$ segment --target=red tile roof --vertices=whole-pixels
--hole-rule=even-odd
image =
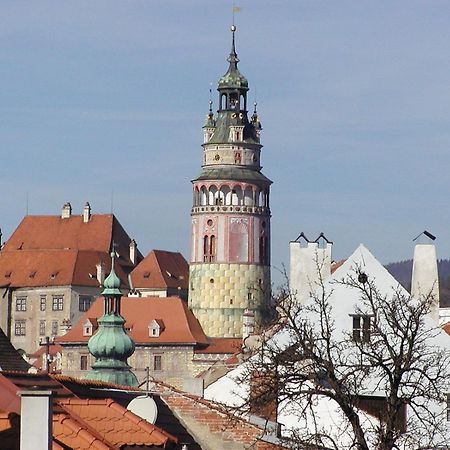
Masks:
[[[208,345],[208,341],[198,321],[188,308],[186,302],[177,297],[162,298],[158,297],[122,297],[121,312],[126,321],[125,326],[129,334],[137,345],[160,344],[179,344]],[[88,318],[99,317],[103,314],[103,298],[98,298],[90,308],[70,331],[63,336],[57,338],[58,343],[62,344],[88,341],[91,336],[83,336],[83,325]],[[163,321],[165,327],[159,337],[149,337],[149,322],[154,319]]]
[[[153,250],[147,255],[131,273],[131,278],[133,283],[133,287],[138,289],[143,288],[151,288],[155,289],[166,288],[175,288],[188,289],[189,267],[187,262],[181,253],[158,250]]]
[[[166,447],[168,442],[178,442],[175,437],[153,425],[110,399],[85,399],[72,398],[60,401],[58,403],[65,413],[57,415],[54,419],[54,437],[59,441],[72,448],[96,448],[101,449],[110,448],[110,446],[101,446],[102,442],[107,442],[118,448],[128,445],[133,445]],[[81,436],[88,446],[74,446]]]
[[[84,224],[82,216],[72,216],[64,220],[59,216],[26,216],[6,243],[0,253],[0,286],[25,287],[65,285],[99,286],[95,277],[96,273],[96,264],[104,262],[108,273],[110,265],[109,253],[112,241],[116,244],[117,260],[117,272],[122,281],[128,285],[125,274],[134,267],[129,258],[129,245],[131,240],[118,221],[113,215],[92,215],[90,220]],[[142,255],[137,251],[137,260],[141,261]]]
[[[65,286],[70,285],[99,287],[99,283],[96,277],[96,264],[104,263],[106,275],[110,269],[111,262],[108,252],[68,250],[25,250],[8,252],[3,250],[0,254],[0,286],[10,285],[12,287]],[[127,278],[120,265],[116,265],[116,272],[124,285],[128,285]]]
[[[242,338],[209,338],[210,344],[207,348],[201,349],[196,349],[195,352],[197,354],[210,354],[208,353],[217,354],[233,354],[240,353],[242,349]]]

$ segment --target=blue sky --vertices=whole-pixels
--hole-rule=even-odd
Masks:
[[[412,238],[425,228],[437,235],[438,257],[450,257],[449,223],[450,109],[450,3],[446,1],[254,1],[241,1],[236,20],[240,68],[249,80],[251,103],[256,95],[263,128],[263,172],[274,181],[271,198],[273,265],[288,264],[288,243],[302,231],[314,238],[322,231],[334,242],[334,258],[347,257],[361,241],[384,263],[412,257]],[[153,248],[177,250],[188,256],[190,234],[191,180],[200,171],[202,126],[208,103],[210,82],[215,96],[216,81],[226,71],[230,42],[231,2],[214,0],[108,1],[39,1],[1,0],[0,11],[0,149],[2,165],[0,211],[0,226],[7,239],[26,212],[27,191],[29,214],[58,214],[63,203],[70,201],[76,214],[88,199],[95,212],[110,212],[113,191],[114,213],[145,254]]]

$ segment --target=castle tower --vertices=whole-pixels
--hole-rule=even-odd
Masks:
[[[127,359],[134,353],[135,347],[133,340],[127,335],[124,329],[125,319],[120,315],[122,294],[120,290],[120,280],[114,270],[114,252],[111,253],[112,261],[111,272],[105,280],[103,285],[104,289],[102,293],[104,297],[104,315],[98,319],[98,331],[88,340],[88,348],[90,352],[96,359],[92,367],[93,370],[88,373],[86,377],[87,379],[104,381],[116,384],[132,386],[138,386],[138,380],[127,363]]]
[[[268,305],[270,297],[270,226],[269,194],[271,181],[261,173],[260,155],[262,146],[260,142],[261,125],[255,106],[253,114],[249,121],[247,107],[248,80],[238,70],[238,59],[235,47],[235,25],[231,27],[232,33],[232,49],[228,58],[229,68],[218,84],[219,104],[217,115],[212,112],[211,101],[204,128],[203,163],[200,175],[193,180],[192,234],[191,241],[189,305],[201,324],[206,334],[213,337],[242,337],[243,315],[247,309],[254,313],[256,324],[261,321],[261,314]]]

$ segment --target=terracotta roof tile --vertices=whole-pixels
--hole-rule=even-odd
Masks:
[[[175,288],[188,289],[189,267],[187,262],[181,253],[158,250],[153,250],[147,255],[131,273],[131,278],[133,283],[133,287],[137,289],[144,288]]]
[[[233,354],[241,352],[242,348],[242,338],[209,338],[210,345],[203,349],[196,349],[195,352],[197,354],[207,354],[211,353],[216,354]]]
[[[165,298],[155,297],[122,297],[121,310],[126,322],[125,327],[130,328],[128,332],[137,345],[142,344],[189,344],[205,346],[209,343],[198,321],[188,308],[186,302],[177,297],[169,297]],[[62,344],[72,342],[87,342],[91,336],[83,336],[83,325],[88,318],[99,317],[103,314],[103,298],[98,298],[90,308],[70,331],[63,336],[57,338],[58,342]],[[159,337],[150,337],[148,326],[153,319],[162,320],[165,328]]]
[[[85,399],[71,398],[57,403],[69,414],[77,418],[77,424],[86,426],[90,429],[94,429],[104,440],[109,442],[118,448],[127,445],[153,445],[165,447],[168,442],[178,442],[175,437],[144,420],[111,399]]]

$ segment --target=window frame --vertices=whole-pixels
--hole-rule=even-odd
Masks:
[[[156,354],[158,355],[153,355],[153,370],[156,371],[162,371],[162,355],[160,354]]]
[[[46,321],[44,320],[40,320],[39,323],[39,335],[41,336],[45,336],[46,332]]]
[[[52,322],[51,333],[52,336],[57,336],[58,334],[59,325],[57,320],[53,320]]]
[[[52,311],[63,311],[64,309],[64,296],[62,295],[53,295],[52,300]]]
[[[86,295],[80,295],[79,297],[78,308],[79,312],[85,312],[89,310],[92,304],[93,300],[92,296]]]
[[[20,319],[21,320],[16,320],[14,323],[14,335],[17,336],[26,336],[26,320]]]
[[[46,303],[47,299],[46,295],[41,295],[40,298],[40,311],[46,311]]]
[[[16,311],[19,312],[23,312],[27,311],[27,297],[25,296],[19,296],[21,297],[16,297],[15,308]]]
[[[352,341],[362,343],[369,343],[374,332],[373,326],[373,322],[374,314],[349,314],[352,319]]]
[[[88,355],[80,355],[80,370],[84,371],[88,370]]]

